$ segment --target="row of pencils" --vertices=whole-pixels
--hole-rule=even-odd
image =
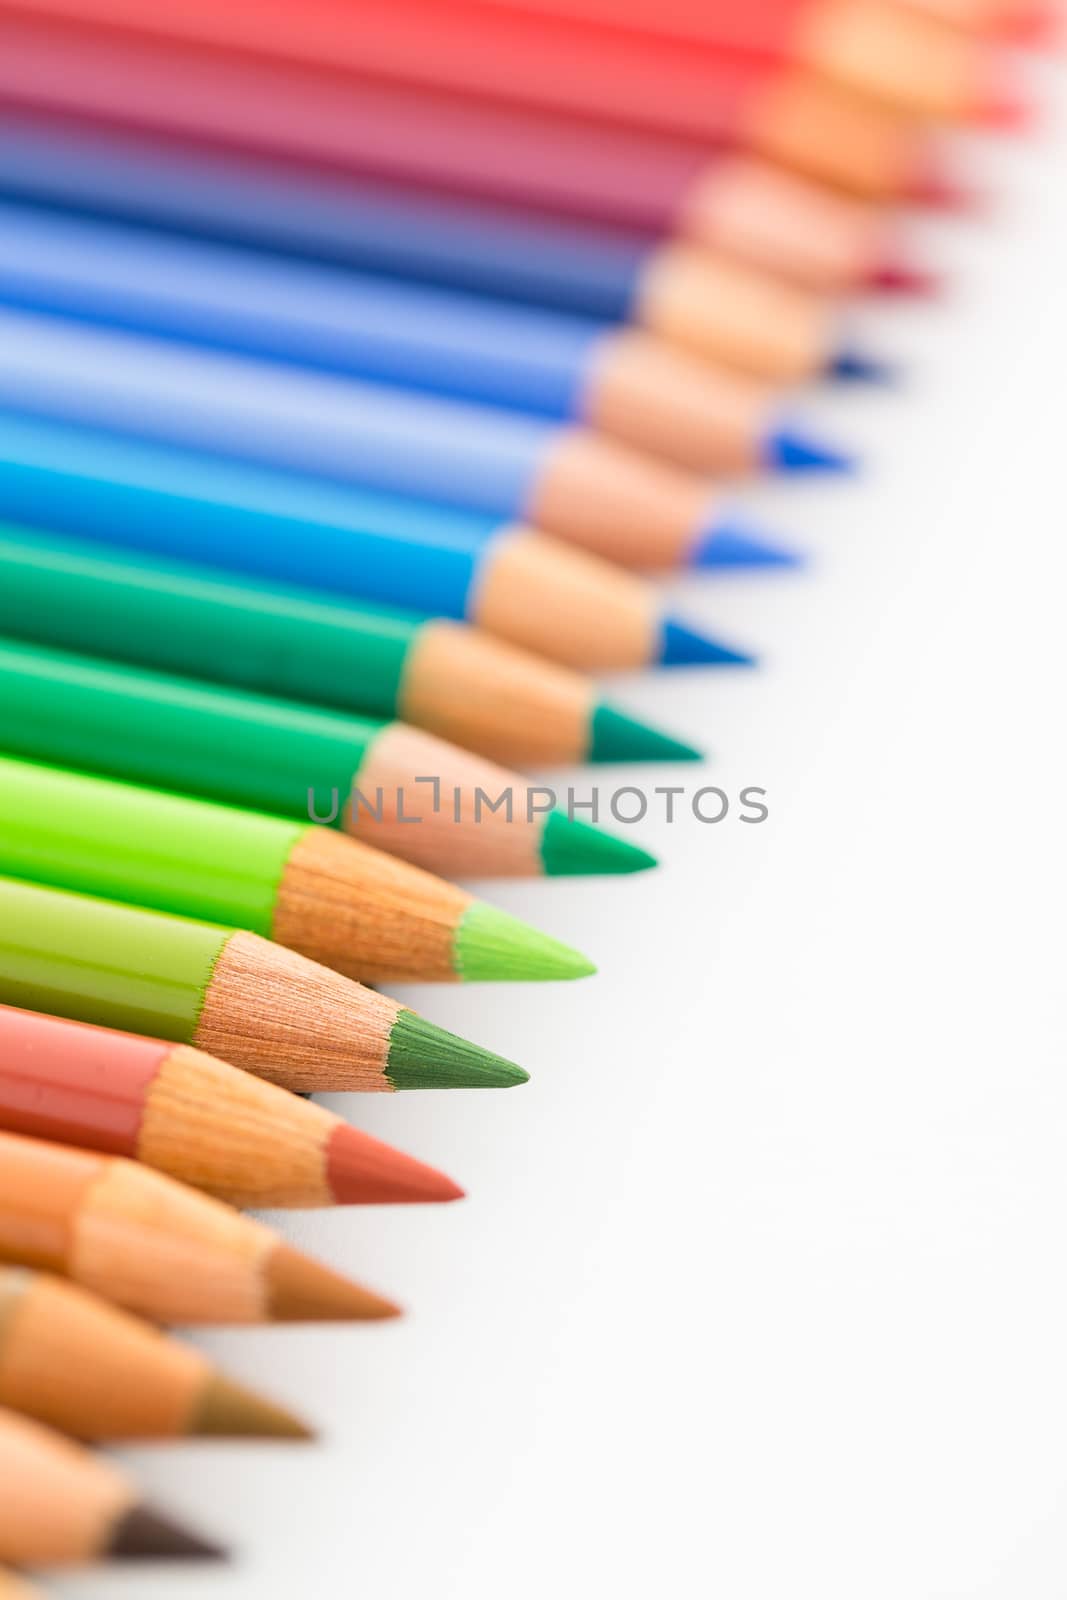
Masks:
[[[524,1069],[429,1022],[375,987],[396,982],[577,979],[595,970],[584,956],[469,893],[456,880],[631,873],[655,864],[637,844],[535,797],[525,773],[542,765],[699,761],[699,749],[601,698],[590,672],[749,664],[749,652],[665,610],[650,572],[788,569],[797,556],[732,506],[730,484],[763,473],[844,473],[852,463],[797,416],[789,391],[804,381],[879,382],[883,363],[848,339],[839,305],[851,292],[928,293],[935,280],[894,250],[891,206],[966,207],[969,198],[930,158],[932,123],[1018,124],[1026,113],[1004,78],[1006,42],[1038,42],[1054,21],[1023,0],[303,0],[0,0],[0,1560],[20,1569],[121,1557],[218,1556],[214,1544],[145,1504],[126,1472],[86,1444],[191,1436],[307,1438],[306,1423],[230,1378],[167,1325],[393,1318],[394,1302],[301,1253],[240,1209],[450,1201],[463,1193],[448,1175],[359,1131],[310,1095],[520,1085]]]

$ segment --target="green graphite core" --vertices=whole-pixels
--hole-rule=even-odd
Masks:
[[[655,858],[647,852],[623,839],[601,831],[578,819],[572,819],[558,809],[548,814],[541,844],[542,862],[546,876],[568,875],[623,874],[644,870],[657,864]]]
[[[693,747],[606,704],[600,704],[594,712],[589,757],[595,762],[696,761],[702,759],[701,753]]]
[[[583,977],[595,972],[595,966],[578,952],[542,933],[520,920],[490,905],[476,901],[468,907],[457,928],[454,956],[457,977],[464,981],[543,981]]]
[[[523,1069],[466,1040],[459,1038],[407,1009],[401,1009],[397,1015],[390,1037],[386,1076],[396,1091],[431,1088],[462,1088],[507,1087],[526,1082],[529,1076]]]

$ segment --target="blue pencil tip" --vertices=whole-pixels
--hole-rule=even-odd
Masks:
[[[802,558],[799,554],[750,534],[742,526],[725,523],[715,527],[704,535],[691,554],[690,565],[704,570],[776,568],[794,568],[802,565]]]
[[[663,625],[659,663],[666,666],[701,665],[730,665],[755,666],[755,658],[749,654],[736,651],[703,634],[698,633],[676,619],[668,618]]]
[[[769,470],[786,474],[831,473],[845,474],[854,471],[857,464],[854,457],[826,446],[786,427],[782,427],[768,436],[764,448],[764,465]]]
[[[897,375],[896,370],[889,364],[855,349],[844,349],[830,360],[825,370],[825,375],[834,380],[852,382],[862,382],[883,385],[893,384]]]

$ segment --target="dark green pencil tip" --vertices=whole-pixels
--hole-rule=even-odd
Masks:
[[[574,978],[591,975],[597,969],[586,957],[505,912],[476,900],[468,907],[457,928],[455,951],[456,976],[463,981],[539,981]]]
[[[624,874],[644,870],[657,865],[655,858],[639,847],[557,810],[548,815],[542,837],[541,850],[545,874],[549,876]]]
[[[520,1067],[435,1025],[408,1009],[400,1009],[390,1035],[386,1075],[394,1090],[508,1087],[527,1082],[529,1075]]]
[[[590,759],[595,762],[695,761],[703,759],[700,751],[687,744],[606,704],[599,704],[593,716]]]

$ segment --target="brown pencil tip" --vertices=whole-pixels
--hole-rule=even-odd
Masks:
[[[279,1321],[319,1321],[376,1320],[400,1315],[400,1308],[285,1245],[279,1244],[268,1259],[267,1270],[270,1316]]]
[[[217,1560],[226,1558],[223,1550],[180,1526],[147,1505],[139,1504],[132,1507],[113,1528],[106,1555],[118,1559],[176,1559]]]
[[[291,1413],[220,1374],[216,1374],[209,1379],[199,1398],[198,1405],[188,1427],[191,1435],[240,1438],[251,1437],[306,1440],[314,1437],[313,1431]]]
[[[327,1179],[334,1198],[339,1204],[442,1202],[463,1198],[463,1191],[447,1176],[382,1142],[345,1124],[339,1124],[331,1136],[327,1149]]]

